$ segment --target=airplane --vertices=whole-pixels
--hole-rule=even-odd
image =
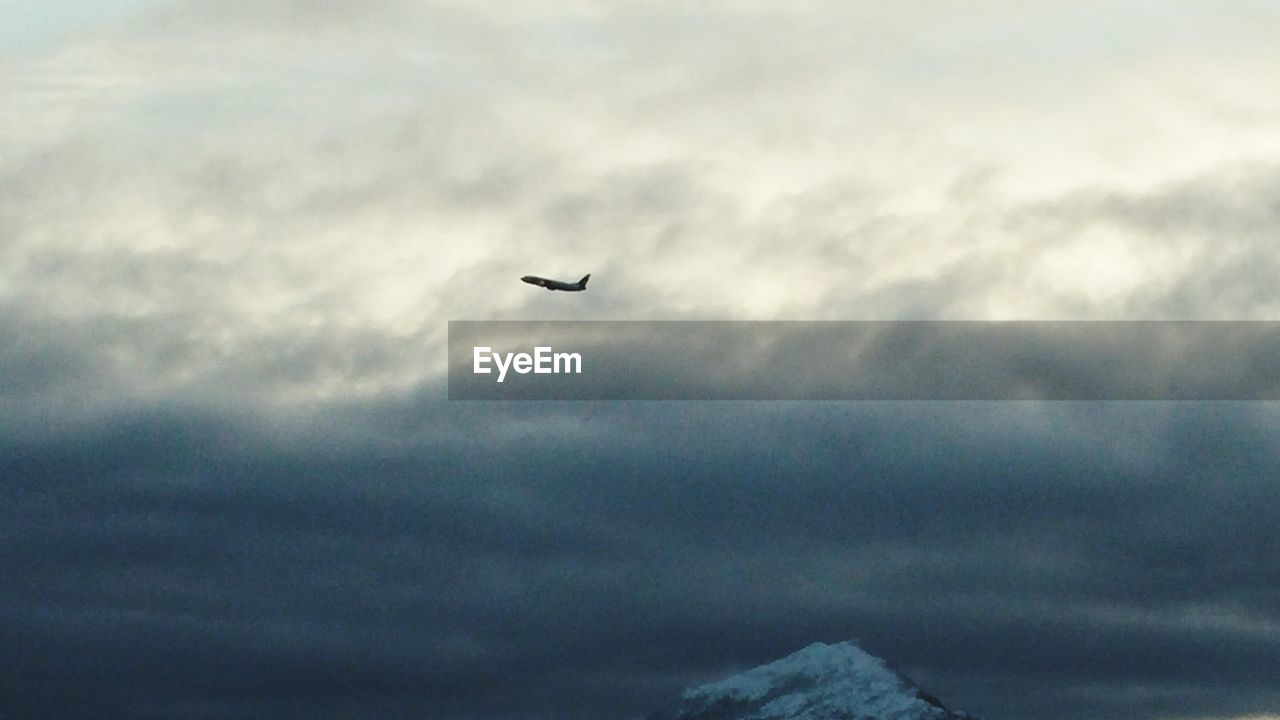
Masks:
[[[521,277],[521,280],[526,283],[539,286],[548,290],[573,291],[581,291],[585,290],[590,274],[583,276],[577,283],[570,283],[542,278],[537,276],[528,275]]]

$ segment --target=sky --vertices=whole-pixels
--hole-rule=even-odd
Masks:
[[[1280,218],[1279,6],[1269,0],[866,2],[436,2],[328,0],[0,1],[0,591],[0,717],[423,718],[446,720],[630,719],[658,709],[684,689],[824,641],[858,640],[947,702],[989,720],[1236,719],[1280,716],[1279,424],[1273,403],[464,403],[445,400],[446,321],[506,319],[717,320],[1272,320],[1280,317],[1275,244]],[[517,282],[526,273],[572,280],[591,272],[588,293],[548,293]]]

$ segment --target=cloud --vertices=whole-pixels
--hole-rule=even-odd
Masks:
[[[748,405],[726,414],[721,406],[603,406],[584,413],[543,405],[445,407],[433,402],[398,409],[377,404],[332,411],[306,430],[272,417],[227,417],[161,407],[6,443],[11,539],[5,574],[17,580],[2,593],[6,625],[28,647],[11,695],[13,711],[81,710],[96,702],[117,713],[178,713],[195,698],[227,704],[226,716],[330,711],[341,717],[345,705],[409,715],[431,706],[444,717],[589,715],[621,718],[658,705],[681,685],[778,654],[817,637],[854,637],[931,683],[950,702],[998,717],[1021,710],[1045,717],[1117,717],[1160,712],[1168,693],[1134,696],[1133,687],[1168,688],[1193,708],[1266,708],[1280,609],[1275,605],[1270,523],[1275,427],[1264,411],[1245,406]],[[87,672],[100,684],[59,691]],[[1076,696],[1084,688],[1098,689],[1087,706]]]
[[[1271,318],[1277,113],[1270,3],[1069,7],[1056,3],[804,4],[786,12],[762,3],[485,5],[200,0],[115,10],[58,31],[14,23],[22,51],[0,57],[0,335],[0,476],[5,478],[2,626],[0,713],[45,715],[566,717],[620,716],[653,708],[684,685],[821,640],[857,638],[922,678],[950,703],[994,717],[1147,717],[1273,713],[1278,699],[1258,670],[1276,666],[1273,541],[1263,508],[1274,507],[1275,427],[1264,406],[467,406],[441,403],[447,319],[1182,319]],[[594,277],[591,291],[571,301],[518,284],[523,273]]]

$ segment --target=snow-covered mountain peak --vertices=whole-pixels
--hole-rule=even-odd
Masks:
[[[952,712],[931,696],[921,691],[879,659],[867,653],[852,643],[829,644],[816,643],[782,659],[716,682],[686,691],[676,706],[651,716],[646,720],[959,720],[969,716]]]

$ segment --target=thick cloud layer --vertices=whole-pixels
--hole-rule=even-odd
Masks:
[[[0,595],[5,620],[8,712],[23,715],[270,717],[629,717],[659,705],[686,684],[779,655],[814,639],[858,638],[955,704],[992,717],[1191,717],[1275,710],[1271,670],[1280,659],[1280,550],[1274,529],[1277,430],[1269,406],[1158,404],[674,405],[466,407],[429,402],[331,409],[304,428],[277,418],[225,417],[160,406],[6,440],[5,586]]]

